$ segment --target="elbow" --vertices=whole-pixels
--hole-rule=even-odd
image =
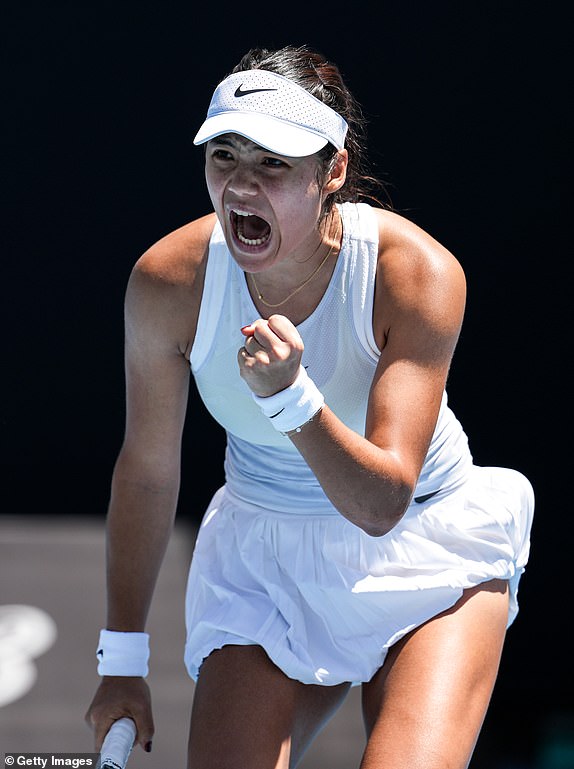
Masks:
[[[369,523],[358,524],[362,531],[366,533],[369,537],[376,538],[380,538],[388,534],[395,524],[391,525],[379,523],[375,522],[376,523],[367,522]]]
[[[409,505],[413,489],[406,488],[399,493],[393,494],[392,498],[388,498],[381,504],[380,498],[371,504],[362,506],[351,519],[357,525],[370,537],[377,538],[384,536],[392,530],[402,519]]]
[[[367,535],[373,538],[379,538],[384,536],[390,532],[398,523],[402,517],[401,515],[391,519],[387,516],[379,519],[372,519],[362,520],[356,523]]]

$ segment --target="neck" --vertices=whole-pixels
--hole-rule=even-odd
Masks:
[[[329,216],[325,218],[324,232],[318,245],[307,258],[292,261],[307,268],[304,272],[302,268],[297,269],[297,278],[293,282],[285,280],[277,281],[268,276],[267,282],[259,275],[249,274],[251,284],[259,301],[265,306],[272,309],[281,307],[309,286],[324,285],[325,277],[330,277],[333,265],[329,265],[329,261],[335,261],[340,248],[342,232],[342,223],[337,209],[333,208]],[[334,254],[335,260],[330,259]]]

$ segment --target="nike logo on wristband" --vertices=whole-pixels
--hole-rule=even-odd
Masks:
[[[286,408],[282,408],[281,410],[274,414],[269,417],[271,419],[272,419],[280,415],[285,409]]]
[[[104,654],[103,649],[99,649],[97,652],[97,657],[99,657],[103,658]]]
[[[419,504],[420,504],[426,501],[434,496],[439,493],[440,489],[439,490],[423,495],[414,498],[414,501]]]
[[[270,91],[274,91],[279,90],[274,88],[261,88],[242,90],[242,84],[235,90],[234,95],[237,99],[247,95],[259,92]]]

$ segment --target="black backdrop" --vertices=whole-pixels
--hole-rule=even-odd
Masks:
[[[569,363],[571,307],[568,264],[573,251],[566,237],[566,211],[571,171],[568,154],[570,70],[567,48],[569,19],[551,3],[495,2],[419,2],[352,4],[340,11],[316,4],[219,4],[200,10],[190,3],[20,2],[5,7],[3,41],[3,317],[1,426],[3,485],[2,514],[104,516],[111,471],[123,430],[122,305],[124,289],[133,262],[156,238],[210,209],[203,182],[202,151],[190,142],[217,82],[249,47],[308,43],[336,61],[365,110],[371,158],[377,172],[387,180],[394,207],[426,229],[456,254],[468,275],[469,291],[466,319],[449,382],[450,401],[469,434],[476,463],[513,466],[531,477],[538,498],[530,566],[522,584],[520,616],[510,634],[482,748],[518,759],[532,755],[554,716],[572,709],[572,672],[566,614],[572,598],[565,587],[573,528],[569,497],[571,444]],[[223,438],[192,392],[184,448],[184,477],[178,514],[196,521],[221,476]]]

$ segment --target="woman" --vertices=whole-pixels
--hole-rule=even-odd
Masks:
[[[307,48],[287,48],[274,52],[251,50],[216,90],[195,144],[206,144],[206,180],[214,212],[179,229],[154,245],[136,264],[126,295],[127,417],[125,439],[115,467],[108,523],[108,619],[98,649],[102,682],[86,718],[95,728],[97,747],[114,719],[129,715],[136,721],[139,744],[150,750],[153,728],[148,688],[146,614],[174,517],[179,481],[179,458],[190,365],[203,401],[227,431],[226,486],[215,494],[200,529],[188,582],[186,664],[197,683],[190,729],[189,767],[294,768],[314,736],[341,703],[351,685],[361,684],[367,741],[361,768],[466,767],[492,693],[506,629],[517,613],[517,585],[527,559],[533,497],[529,482],[515,470],[474,467],[464,431],[447,405],[445,383],[464,313],[465,282],[461,266],[447,250],[403,216],[356,201],[367,196],[359,144],[360,112],[335,66]]]

